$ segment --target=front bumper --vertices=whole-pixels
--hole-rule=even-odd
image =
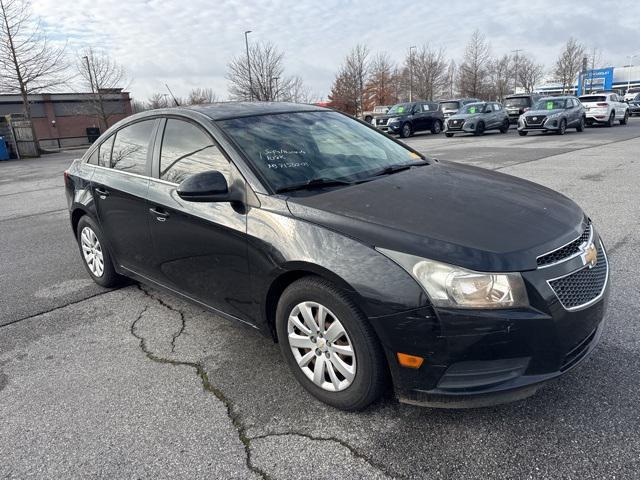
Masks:
[[[395,122],[390,124],[382,125],[376,125],[377,128],[385,132],[393,134],[400,134],[401,122]]]
[[[560,127],[560,118],[547,118],[540,124],[530,124],[523,120],[524,119],[519,119],[517,129],[519,131],[537,131],[541,132],[558,131]]]
[[[401,402],[447,408],[463,408],[487,406],[517,400],[534,394],[542,384],[565,373],[583,361],[593,350],[602,334],[610,281],[607,275],[602,291],[598,297],[583,308],[565,309],[548,282],[556,277],[585,268],[578,257],[560,264],[523,273],[531,305],[526,308],[498,310],[465,310],[428,307],[387,317],[370,319],[382,341],[390,366],[397,396]],[[425,361],[419,369],[400,368],[396,358],[397,351],[423,357]]]
[[[476,128],[477,120],[473,119],[474,120],[464,120],[462,124],[458,125],[453,125],[453,120],[447,120],[445,132],[454,133],[474,133]]]

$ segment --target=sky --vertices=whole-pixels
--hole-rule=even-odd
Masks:
[[[617,66],[630,63],[627,55],[637,53],[633,63],[640,64],[640,0],[623,0],[614,2],[585,0],[491,1],[460,0],[411,2],[367,0],[246,0],[32,0],[34,14],[40,17],[50,40],[65,44],[71,58],[80,49],[91,46],[105,51],[126,68],[129,78],[128,88],[133,98],[143,100],[155,92],[166,93],[166,82],[177,96],[184,96],[193,87],[210,87],[224,100],[228,95],[228,84],[225,78],[226,67],[231,58],[245,53],[244,30],[251,30],[249,41],[269,41],[284,51],[285,75],[299,75],[318,98],[326,98],[337,70],[350,49],[358,43],[366,44],[372,52],[385,51],[400,64],[411,45],[429,44],[436,48],[445,48],[446,56],[460,62],[468,37],[477,27],[485,34],[496,57],[519,48],[550,70],[564,44],[572,35],[589,49],[598,48],[605,66]]]

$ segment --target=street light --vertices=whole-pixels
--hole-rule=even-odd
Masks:
[[[248,41],[248,34],[253,32],[249,30],[244,32],[247,60],[248,73],[250,86],[249,97],[250,97],[250,101],[253,101],[253,91],[252,84],[251,69],[249,52]]]
[[[625,93],[625,94],[629,92],[630,87],[631,71],[633,64],[633,59],[634,57],[639,55],[640,53],[640,52],[637,52],[631,55],[629,55],[625,56],[630,59],[629,63],[628,78],[628,82],[627,89]]]
[[[409,63],[410,75],[409,102],[412,102],[412,97],[413,75],[413,49],[417,49],[417,47],[415,46],[410,46],[409,49],[409,57],[410,55]]]

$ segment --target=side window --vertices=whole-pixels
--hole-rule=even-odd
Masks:
[[[216,170],[222,173],[229,183],[230,169],[230,164],[208,134],[198,127],[188,122],[174,119],[168,119],[164,131],[161,149],[160,168],[160,179],[174,183],[179,183],[189,176],[193,174],[205,171]]]
[[[98,162],[99,150],[97,147],[88,158],[87,157],[86,163],[94,165],[98,165]]]
[[[116,133],[111,158],[111,167],[115,169],[138,174],[145,174],[148,149],[149,143],[155,120],[145,120],[123,128]]]
[[[109,168],[110,166],[111,152],[115,136],[114,134],[110,137],[99,146],[98,153],[99,151],[98,165],[104,167]]]

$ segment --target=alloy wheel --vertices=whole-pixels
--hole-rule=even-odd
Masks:
[[[344,327],[337,317],[327,307],[315,302],[308,301],[297,304],[292,310],[289,316],[287,326],[288,342],[294,357],[299,367],[307,377],[317,386],[325,390],[335,392],[344,390],[352,384],[356,373],[356,357],[353,345]]]
[[[84,259],[91,273],[97,277],[101,277],[104,272],[104,258],[101,245],[94,231],[90,227],[86,226],[81,230],[81,246]]]

